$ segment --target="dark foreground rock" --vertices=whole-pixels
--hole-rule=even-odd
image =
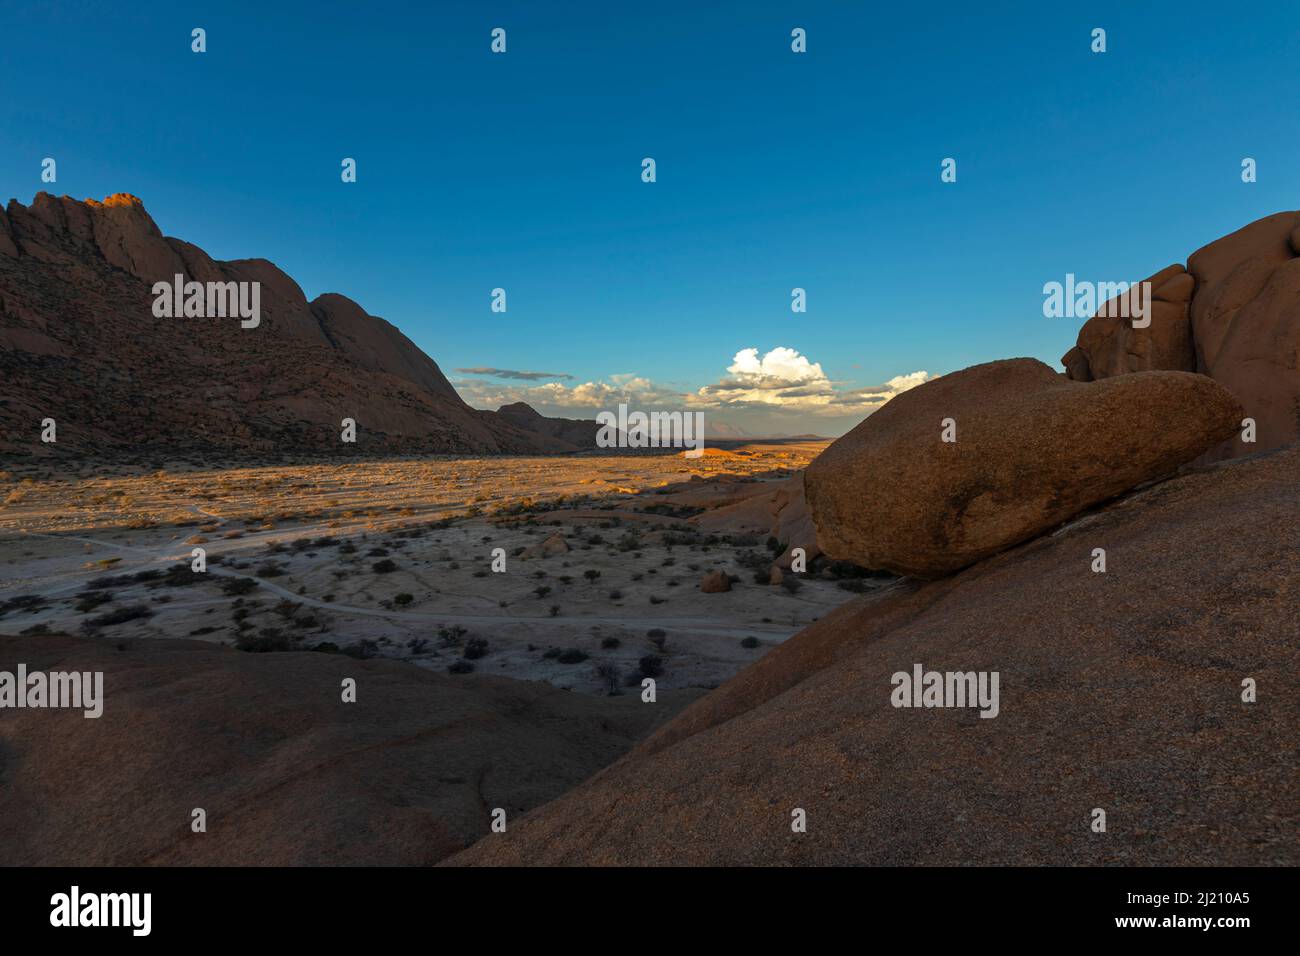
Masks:
[[[0,637],[0,671],[14,672],[19,661],[32,670],[104,671],[104,712],[97,720],[66,710],[0,710],[0,865],[169,865],[430,864],[487,833],[492,808],[505,807],[509,820],[570,788],[609,763],[694,694],[664,693],[653,708],[634,695],[595,699],[537,683],[473,676],[453,678],[397,662],[366,662],[320,653],[251,654],[192,641],[138,640],[121,644],[67,637]],[[193,809],[207,811],[207,834],[190,832]],[[341,702],[341,681],[356,678],[357,703]]]

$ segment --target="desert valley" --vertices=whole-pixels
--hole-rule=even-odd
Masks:
[[[1270,215],[1151,277],[1152,321],[1141,325],[1101,314],[1085,323],[1059,371],[1028,357],[981,363],[906,389],[840,439],[712,440],[703,455],[597,447],[595,421],[544,417],[521,402],[486,411],[466,405],[435,364],[393,326],[337,294],[308,301],[295,282],[264,259],[221,262],[160,231],[134,196],[83,202],[43,195],[0,216],[0,448],[0,667],[103,674],[102,716],[19,707],[0,710],[0,862],[11,864],[634,864],[1295,863],[1298,640],[1300,436],[1300,212]],[[169,275],[262,284],[260,322],[148,317],[152,281]],[[922,676],[950,683],[932,698]]]
[[[639,685],[643,665],[663,688],[716,686],[762,653],[858,592],[893,581],[846,564],[820,562],[819,573],[787,574],[793,547],[817,554],[800,491],[790,483],[823,444],[795,443],[718,448],[695,462],[678,455],[360,461],[347,464],[208,468],[177,461],[131,474],[53,477],[48,466],[6,474],[0,574],[7,595],[0,627],[22,633],[90,634],[103,639],[189,637],[250,650],[285,651],[320,649],[368,658],[394,658],[452,673],[485,672],[597,694]],[[204,553],[205,573],[193,572],[195,548]]]

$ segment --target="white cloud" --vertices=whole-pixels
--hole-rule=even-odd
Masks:
[[[819,363],[813,362],[794,349],[778,346],[761,356],[758,348],[746,348],[737,353],[727,370],[731,377],[701,388],[691,397],[691,404],[722,408],[761,407],[797,410],[813,414],[850,415],[856,410],[871,411],[898,394],[930,379],[929,372],[919,371],[895,377],[882,386],[859,389],[846,389],[828,378]]]
[[[595,410],[610,409],[621,403],[646,409],[688,407],[695,409],[779,411],[822,416],[852,416],[870,413],[897,395],[932,378],[925,370],[895,376],[882,385],[851,389],[828,378],[821,365],[789,347],[776,346],[764,354],[754,347],[739,350],[726,370],[729,376],[686,393],[656,385],[653,381],[633,373],[611,374],[606,381],[590,381],[573,385],[557,382],[528,386],[467,380],[453,382],[467,403],[482,408],[494,408],[521,400],[549,414],[565,414],[592,417]]]
[[[727,370],[738,381],[752,384],[758,387],[771,387],[828,382],[819,363],[813,363],[793,349],[778,346],[759,359],[758,348],[747,348],[737,353],[732,364]]]

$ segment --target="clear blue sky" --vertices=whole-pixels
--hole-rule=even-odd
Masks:
[[[636,375],[671,393],[720,382],[739,350],[789,348],[819,364],[836,389],[872,386],[918,369],[940,374],[993,358],[1031,354],[1055,365],[1080,323],[1042,317],[1042,284],[1070,273],[1099,280],[1139,279],[1258,216],[1300,206],[1300,134],[1291,83],[1300,59],[1300,5],[1293,3],[768,3],[532,3],[5,3],[0,16],[1,191],[26,203],[41,189],[85,199],[122,191],[139,194],[164,232],[196,243],[218,258],[267,257],[297,279],[309,296],[337,290],[397,324],[479,401],[512,382],[454,372],[464,366],[565,373],[564,387]],[[752,430],[842,432],[862,415],[771,418],[739,406],[716,415]],[[509,313],[489,313],[489,291],[507,288]],[[808,314],[790,313],[791,287],[808,289]],[[40,160],[58,159],[58,184],[40,184]],[[489,53],[490,29],[508,30],[508,53]],[[807,29],[809,53],[790,52],[790,29]],[[208,53],[190,52],[190,28],[207,29]],[[340,182],[342,157],[358,159],[358,183]],[[958,159],[958,183],[940,183],[942,158]],[[1090,53],[1090,30],[1107,29],[1108,53]],[[1258,160],[1259,182],[1241,183],[1242,157]],[[659,182],[640,182],[640,160],[655,157]]]

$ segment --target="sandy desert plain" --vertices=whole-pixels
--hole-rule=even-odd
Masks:
[[[771,441],[712,448],[695,460],[676,454],[585,454],[555,457],[416,458],[292,464],[204,463],[191,458],[141,458],[134,466],[28,464],[0,473],[0,634],[84,633],[112,640],[158,637],[193,638],[259,651],[319,651],[398,659],[452,674],[484,673],[549,683],[579,692],[604,695],[638,683],[647,669],[664,689],[715,686],[858,591],[889,586],[890,578],[823,561],[774,585],[769,567],[786,546],[767,533],[771,519],[760,502],[818,455],[826,441]],[[700,582],[715,569],[730,576],[730,591],[704,594]],[[206,573],[191,571],[195,547],[206,552]],[[504,549],[505,572],[493,571],[493,550]]]

